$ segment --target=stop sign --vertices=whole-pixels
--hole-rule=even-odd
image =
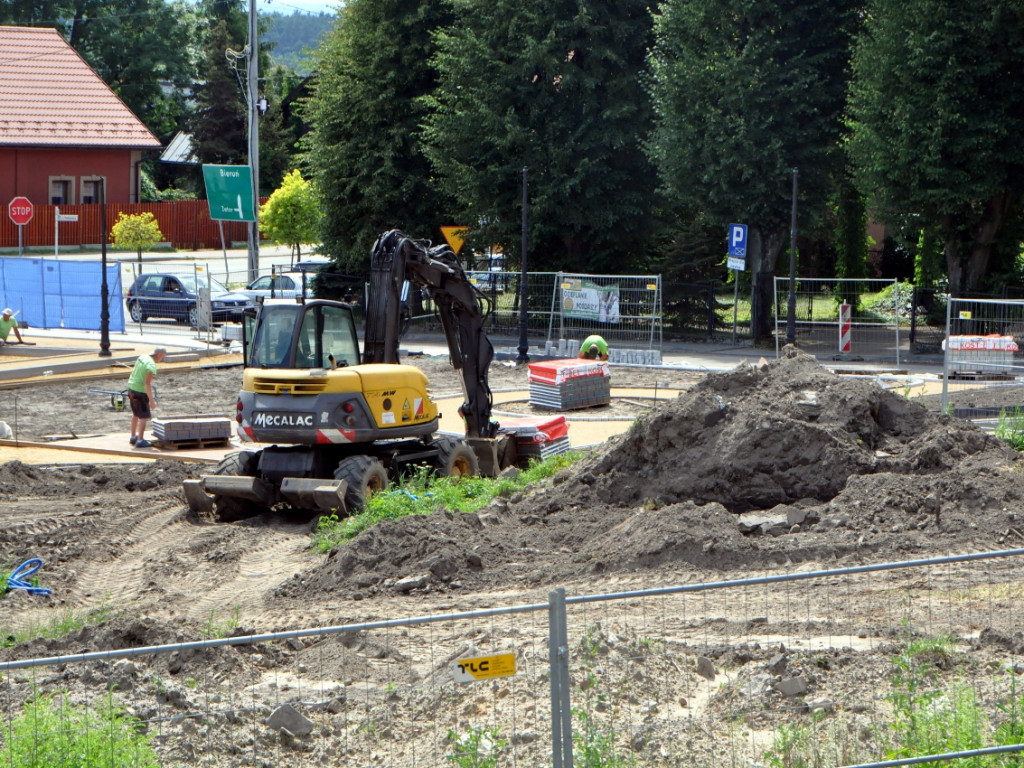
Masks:
[[[17,225],[24,225],[30,222],[33,216],[33,205],[27,197],[19,196],[12,199],[8,207],[10,219]]]

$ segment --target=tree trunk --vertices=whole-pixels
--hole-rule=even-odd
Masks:
[[[951,295],[956,296],[979,290],[989,273],[993,246],[1002,231],[1015,199],[1011,192],[1003,192],[989,198],[974,231],[970,233],[968,252],[962,255],[963,245],[967,240],[964,232],[953,225],[951,215],[943,218],[943,228],[945,239],[945,250]]]
[[[775,289],[775,264],[785,234],[781,231],[764,232],[758,227],[751,227],[748,236],[747,268],[751,270],[753,276],[751,318],[751,331],[755,342],[770,340],[773,336],[774,328],[772,321]]]

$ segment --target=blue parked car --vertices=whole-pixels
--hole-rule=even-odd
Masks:
[[[171,318],[194,327],[198,325],[197,294],[197,276],[189,274],[180,275],[159,273],[142,275],[137,278],[127,292],[126,301],[130,316],[134,322],[140,323],[151,317]],[[240,322],[245,308],[251,305],[252,300],[243,294],[231,292],[217,280],[208,279],[213,322]],[[198,286],[205,287],[208,278],[199,275]]]

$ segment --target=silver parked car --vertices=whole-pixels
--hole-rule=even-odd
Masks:
[[[302,293],[302,273],[287,273],[289,274],[266,275],[259,277],[243,289],[237,292],[254,299],[258,297],[267,298],[277,298],[298,298]],[[306,288],[306,298],[312,298],[311,278],[307,277]]]

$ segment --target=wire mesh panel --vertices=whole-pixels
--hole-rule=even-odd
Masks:
[[[1024,340],[1024,301],[949,298],[947,304],[946,336],[942,343],[944,353],[942,406],[958,415],[968,418],[997,418],[1006,413],[1017,415],[1024,406],[1024,397],[1019,380],[1024,374],[1024,353],[1020,348]]]
[[[1021,692],[1014,689],[1022,644],[1012,639],[1023,590],[1013,572],[1020,566],[1018,553],[982,564],[939,559],[877,572],[824,572],[764,577],[607,597],[568,598],[575,751],[578,764],[664,766],[837,766],[973,743],[1016,739],[1012,731],[993,737],[996,728],[1011,721],[1021,727]]]
[[[610,345],[610,360],[625,361],[619,357],[625,350],[661,350],[663,336],[662,329],[661,276],[593,275],[574,273],[557,273],[555,291],[548,337],[549,346],[559,345],[557,353],[575,355],[583,339],[592,334],[602,335]]]
[[[33,764],[72,765],[83,752],[116,754],[117,766],[185,765],[256,766],[358,765],[362,766],[535,765],[543,763],[550,751],[545,614],[512,609],[490,615],[457,614],[341,627],[228,638],[215,636],[239,631],[229,621],[216,616],[207,627],[214,638],[201,641],[36,660],[5,664],[0,693],[7,714],[0,726],[0,760],[9,765],[13,754],[40,754],[48,757]],[[122,646],[155,631],[142,619],[103,639]],[[486,662],[492,658],[507,663],[496,676]],[[459,662],[468,668],[474,660],[479,678],[459,672]]]
[[[904,323],[909,330],[912,307],[912,287],[893,280],[799,278],[794,285],[795,310],[794,325],[796,343],[801,349],[822,359],[845,360],[885,360],[900,365],[900,325]],[[775,278],[775,330],[777,355],[788,337],[789,303],[790,282],[788,278]]]

